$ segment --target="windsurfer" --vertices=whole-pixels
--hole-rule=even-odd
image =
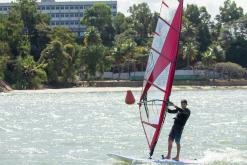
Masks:
[[[165,159],[170,159],[171,157],[171,152],[174,139],[175,140],[177,148],[177,155],[172,159],[178,161],[179,161],[180,151],[181,147],[180,145],[180,141],[184,126],[186,123],[186,122],[190,115],[190,111],[187,107],[187,100],[181,100],[181,108],[180,108],[172,103],[170,101],[170,104],[176,108],[175,110],[171,110],[167,108],[166,109],[167,112],[170,113],[177,113],[176,117],[174,117],[174,123],[171,129],[168,140],[168,152],[166,156],[164,157],[162,154],[162,158]]]

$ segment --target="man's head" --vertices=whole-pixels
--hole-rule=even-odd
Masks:
[[[186,108],[187,106],[187,100],[183,99],[182,101],[181,99],[181,105],[182,109]]]

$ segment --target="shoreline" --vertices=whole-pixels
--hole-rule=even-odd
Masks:
[[[86,93],[105,92],[127,92],[125,91],[130,90],[133,92],[140,92],[142,89],[142,87],[76,87],[72,88],[68,88],[54,89],[50,88],[34,90],[14,90],[7,93]],[[180,91],[199,90],[227,90],[240,89],[247,90],[247,86],[178,86],[174,85],[172,90],[175,91]]]

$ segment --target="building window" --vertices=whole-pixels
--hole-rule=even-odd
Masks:
[[[36,8],[39,10],[41,10],[41,7]]]
[[[112,5],[112,8],[115,9],[116,9],[116,5]]]
[[[62,6],[59,8],[63,10],[64,8],[64,6]]]
[[[69,17],[69,14],[65,14],[65,17]]]
[[[69,22],[67,21],[64,23],[67,25],[69,25]]]
[[[80,13],[79,16],[82,17],[83,17],[83,13]]]
[[[75,17],[78,17],[78,13],[75,13]]]
[[[42,7],[42,10],[45,10],[45,7]]]
[[[3,10],[6,11],[7,11],[7,7],[4,7]]]
[[[74,9],[74,6],[70,6],[70,9]]]
[[[61,17],[65,17],[64,16],[63,12],[61,15],[60,13]]]
[[[55,22],[51,22],[51,25],[55,25]]]
[[[74,16],[73,12],[71,15],[70,13],[70,17],[74,17]]]
[[[91,5],[85,5],[84,8],[87,9],[93,6]]]
[[[57,14],[56,13],[56,17],[59,17],[61,15]]]
[[[0,11],[2,11],[2,8],[0,6]]]
[[[59,6],[56,6],[56,10],[59,10]]]
[[[75,6],[75,9],[79,9],[79,7],[77,6]]]
[[[55,17],[55,14],[51,14],[51,17]]]
[[[84,7],[82,6],[80,6],[80,9],[84,9]]]
[[[47,5],[46,10],[50,10],[50,7],[48,6]]]
[[[53,10],[56,8],[53,6],[50,8]]]
[[[65,9],[69,9],[69,7],[67,6],[65,6]]]

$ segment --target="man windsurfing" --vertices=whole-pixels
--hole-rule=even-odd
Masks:
[[[174,123],[169,134],[168,143],[168,152],[166,156],[164,157],[162,154],[162,158],[165,159],[170,159],[171,157],[171,152],[174,139],[175,140],[177,147],[177,155],[172,159],[178,161],[179,161],[180,151],[181,147],[180,145],[180,141],[183,130],[184,127],[190,115],[190,111],[187,107],[187,100],[181,100],[181,108],[180,108],[172,103],[170,101],[170,104],[176,108],[175,110],[171,110],[167,108],[166,109],[167,112],[170,113],[177,113],[176,117],[174,117]]]

